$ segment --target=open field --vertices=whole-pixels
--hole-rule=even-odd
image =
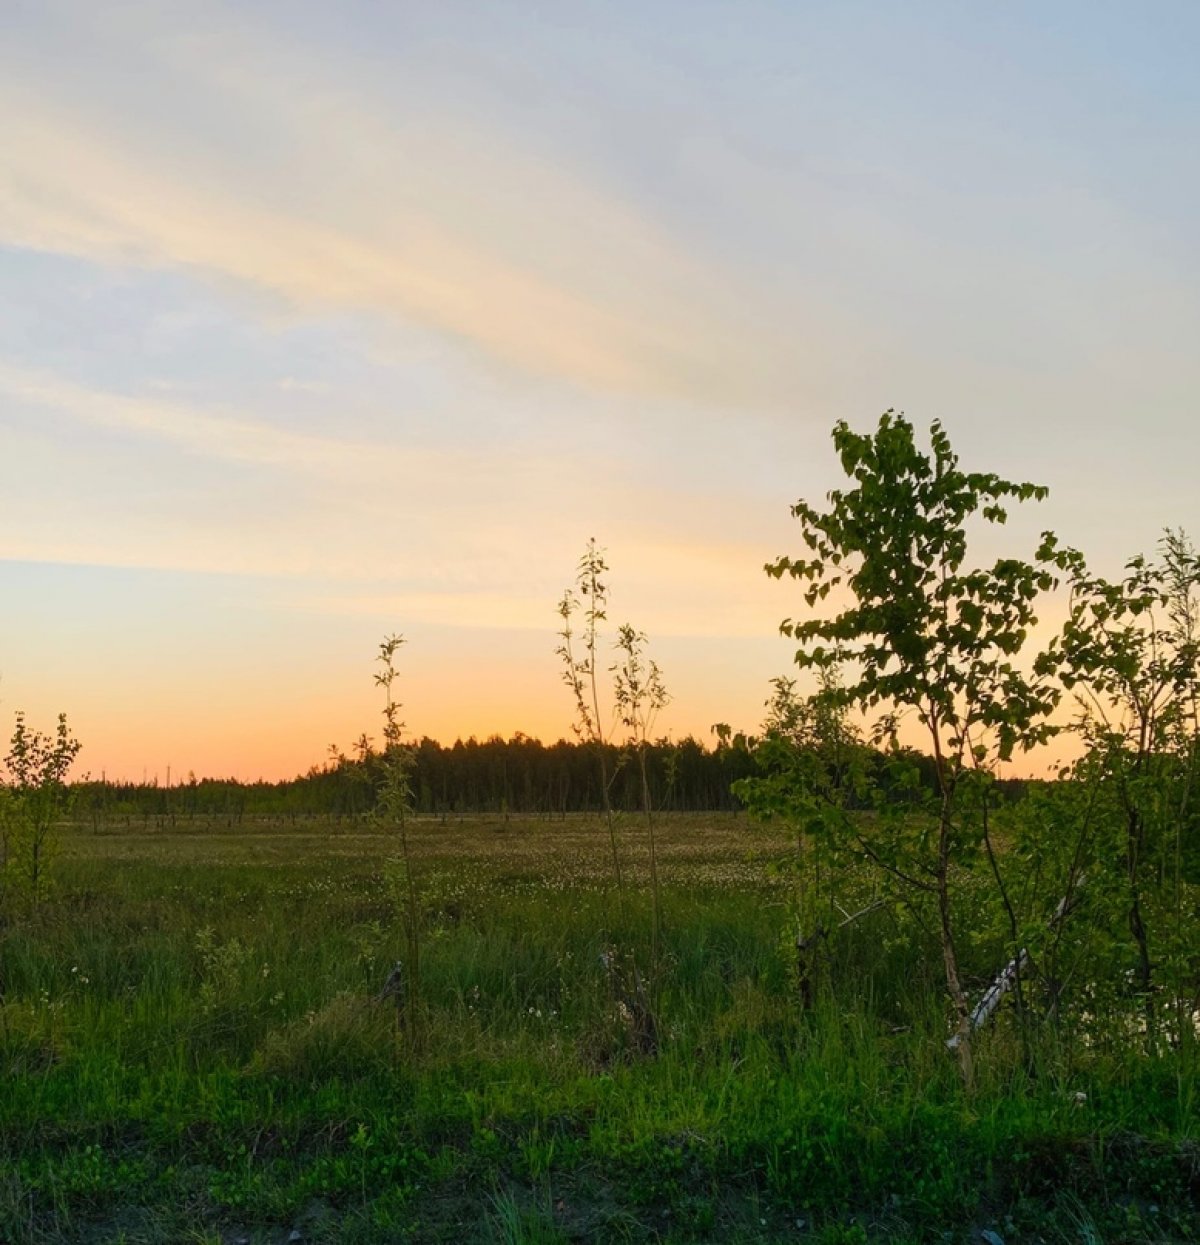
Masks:
[[[608,834],[598,819],[418,821],[410,831],[423,921],[420,997],[403,1011],[379,992],[405,946],[395,839],[332,823],[109,828],[66,831],[51,898],[3,931],[0,965],[0,1241],[86,1241],[814,1241],[932,1240],[1159,1241],[1197,1239],[1200,1177],[1194,1054],[1147,1055],[1046,1033],[1022,1052],[1004,1015],[979,1041],[977,1090],[968,1096],[942,1043],[949,1023],[942,982],[880,909],[829,942],[812,1008],[799,1008],[789,944],[789,836],[724,814],[660,819],[659,866],[664,889],[662,942],[655,972],[640,822],[620,821],[622,848],[634,884],[623,901],[611,889]],[[624,1000],[635,957],[658,1018],[659,1053],[644,1054]],[[973,989],[986,981],[997,951],[981,945],[968,954]]]

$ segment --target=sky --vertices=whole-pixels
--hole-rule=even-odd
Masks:
[[[413,735],[570,734],[572,705],[555,657],[556,605],[590,536],[608,550],[612,619],[644,629],[673,696],[661,729],[705,737],[716,720],[752,729],[792,650],[777,624],[803,610],[797,587],[764,576],[764,562],[801,549],[789,505],[839,485],[829,431],[839,418],[865,430],[889,407],[923,425],[940,418],[965,466],[1049,485],[1050,499],[984,539],[980,556],[1031,553],[1037,531],[1051,527],[1110,575],[1168,526],[1200,531],[1195,475],[1200,447],[1200,79],[1193,70],[1200,11],[1193,3],[633,3],[123,2],[0,0],[0,723],[18,708],[46,730],[67,711],[91,774],[291,776],[381,725],[372,662],[384,634],[402,632],[400,697]]]

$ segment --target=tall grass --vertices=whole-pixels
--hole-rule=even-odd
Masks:
[[[649,946],[653,916],[649,904],[631,905],[612,930],[608,831],[603,822],[411,824],[411,848],[422,864],[424,1041],[419,1051],[398,1039],[388,1006],[374,997],[407,937],[384,878],[387,837],[263,832],[241,836],[67,836],[58,894],[5,935],[0,951],[0,1239],[13,1242],[84,1239],[181,1240],[185,1231],[260,1236],[297,1224],[310,1240],[628,1240],[925,1239],[945,1229],[1080,1241],[1081,1223],[1105,1239],[1169,1240],[1196,1234],[1195,1066],[1182,1051],[1149,1058],[1130,1047],[1046,1030],[1022,1045],[1007,1013],[978,1041],[976,1093],[967,1098],[943,1043],[949,1021],[943,986],[916,968],[931,961],[881,909],[827,941],[810,1009],[796,1007],[793,952],[784,929],[790,879],[772,866],[792,849],[787,838],[731,818],[666,819],[658,841],[663,887],[660,1055],[643,1059],[599,961],[606,941]],[[995,947],[975,946],[964,956],[981,981],[994,965]],[[630,847],[627,884],[649,886],[649,858]]]

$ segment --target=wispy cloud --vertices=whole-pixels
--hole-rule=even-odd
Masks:
[[[8,458],[25,464],[22,473],[10,474],[0,503],[0,559],[265,577],[278,581],[296,610],[337,615],[413,619],[431,625],[543,631],[554,626],[554,602],[569,580],[590,524],[609,542],[618,585],[615,611],[660,636],[750,636],[771,634],[782,606],[777,589],[760,571],[773,546],[715,538],[713,528],[732,530],[737,502],[712,499],[700,489],[665,485],[648,507],[637,483],[614,473],[574,477],[568,463],[549,456],[524,456],[498,470],[491,452],[368,443],[295,431],[247,414],[232,415],[169,398],[128,396],[84,386],[0,360],[0,403],[15,416],[7,436]],[[150,481],[171,496],[147,524],[140,499]],[[706,516],[688,539],[675,534],[678,513]],[[192,472],[161,471],[181,453],[196,464]],[[46,505],[49,481],[54,481],[53,504]],[[137,452],[122,443],[133,436]]]
[[[0,360],[0,394],[13,401],[49,408],[96,427],[139,434],[171,443],[187,452],[222,460],[327,474],[371,476],[386,468],[387,453],[378,447],[307,434],[253,420],[207,412],[176,402],[152,400],[97,390]]]
[[[186,268],[272,292],[299,309],[353,308],[430,325],[523,372],[604,390],[663,397],[752,399],[771,387],[771,359],[781,357],[768,314],[744,316],[750,300],[728,273],[687,253],[668,233],[581,173],[541,161],[481,120],[469,126],[426,117],[415,127],[399,103],[376,100],[373,107],[276,32],[257,30],[213,10],[203,40],[176,41],[143,29],[137,42],[147,76],[183,80],[190,107],[173,109],[170,98],[90,106],[70,76],[77,67],[86,82],[87,66],[60,65],[57,74],[0,81],[4,173],[0,180],[0,240],[119,263]],[[259,144],[253,160],[208,140],[189,118],[240,113]]]
[[[654,637],[762,639],[774,635],[778,620],[787,609],[789,594],[762,573],[763,551],[749,544],[699,547],[682,543],[634,543],[619,548],[614,565],[616,588],[609,612],[614,621],[630,621]],[[469,590],[449,583],[441,591],[347,591],[297,596],[294,607],[320,613],[368,617],[416,619],[433,626],[474,626],[545,633],[559,625],[555,611],[556,593],[533,594],[524,584],[479,587]],[[572,571],[569,559],[560,559],[562,586],[569,584]],[[706,586],[719,581],[726,590],[715,600]]]

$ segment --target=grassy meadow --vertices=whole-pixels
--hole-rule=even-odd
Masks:
[[[1020,1034],[1007,1007],[977,1037],[975,1088],[968,1093],[944,1044],[951,1020],[934,944],[920,946],[887,904],[830,933],[815,961],[805,1007],[797,991],[791,834],[729,813],[658,818],[661,935],[654,939],[642,823],[619,819],[626,891],[613,890],[607,829],[598,817],[421,819],[408,825],[421,919],[420,988],[386,992],[391,966],[406,953],[396,841],[362,823],[194,820],[64,829],[50,895],[0,935],[0,1240],[12,1242],[755,1241],[1160,1241],[1197,1239],[1200,1174],[1194,1048],[1147,1054],[1127,1041],[1105,1042],[1102,1016],[1088,1032],[1053,1027]],[[982,942],[963,951],[971,988],[985,987],[1003,950]],[[658,1028],[649,1051],[629,1007],[631,982],[645,987]]]

